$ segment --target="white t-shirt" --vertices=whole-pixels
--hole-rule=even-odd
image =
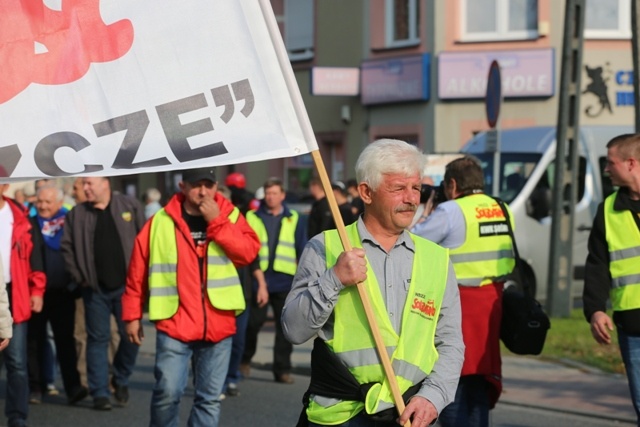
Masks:
[[[4,205],[0,210],[0,255],[2,262],[2,267],[5,283],[10,283],[11,281],[10,267],[11,255],[11,244],[14,219],[9,203],[5,201]]]

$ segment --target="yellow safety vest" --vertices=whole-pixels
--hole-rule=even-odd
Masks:
[[[403,313],[400,337],[396,332],[388,317],[385,303],[381,294],[375,275],[369,273],[366,284],[372,305],[401,393],[424,380],[430,373],[439,356],[433,341],[446,285],[449,261],[448,250],[417,236],[411,235],[416,247],[410,286]],[[365,402],[341,400],[312,395],[307,410],[308,421],[325,425],[342,424],[364,410],[371,415],[394,406],[392,393],[377,353],[374,339],[367,322],[364,309],[356,287],[351,285],[341,291],[334,312],[333,338],[326,341],[327,346],[340,358],[360,384],[377,383],[368,391]],[[332,268],[343,249],[336,230],[324,231],[327,268]],[[350,242],[355,247],[362,247],[356,223],[346,227]],[[367,268],[369,272],[373,271],[367,259]]]
[[[458,283],[463,286],[480,287],[500,280],[513,271],[515,263],[512,240],[509,234],[508,224],[500,207],[494,199],[483,194],[476,194],[454,200],[460,207],[465,218],[466,226],[466,233],[465,242],[459,247],[450,251],[450,255],[456,275]]]
[[[610,292],[610,297],[614,311],[622,311],[640,308],[640,231],[633,217],[633,213],[627,210],[621,211],[614,210],[614,202],[618,191],[605,198],[604,211],[606,240],[609,248],[609,268],[612,280],[612,288]]]
[[[280,231],[276,248],[273,266],[274,271],[291,275],[295,274],[297,266],[297,260],[295,244],[295,233],[299,216],[296,211],[290,210],[292,216],[282,218]],[[269,260],[269,255],[268,234],[263,222],[257,214],[253,211],[248,211],[246,217],[247,221],[256,233],[261,243],[259,252],[260,262],[260,270],[267,271]]]
[[[163,208],[153,216],[150,233],[149,276],[148,280],[150,296],[149,305],[149,318],[153,321],[171,318],[178,311],[179,305],[178,279],[177,274],[178,252],[176,237],[176,228],[173,220]],[[237,315],[245,309],[245,301],[236,268],[223,251],[216,243],[210,242],[207,249],[207,293],[210,303],[216,308],[222,310],[235,310]],[[230,214],[229,219],[232,223],[236,222],[239,216],[239,210],[235,208]]]

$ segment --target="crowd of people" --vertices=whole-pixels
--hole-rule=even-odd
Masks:
[[[51,371],[56,357],[67,401],[71,406],[90,395],[95,411],[109,411],[113,404],[126,406],[129,399],[129,382],[144,335],[142,319],[147,316],[156,329],[154,383],[150,407],[150,426],[178,426],[179,405],[191,375],[194,391],[188,426],[217,426],[223,398],[240,395],[240,379],[249,377],[258,337],[270,307],[276,325],[272,370],[274,382],[293,384],[291,357],[293,345],[315,339],[311,356],[312,373],[297,426],[329,425],[378,427],[431,425],[437,419],[442,427],[489,426],[489,414],[502,393],[500,345],[501,302],[505,284],[515,266],[512,219],[499,208],[500,201],[484,193],[484,175],[479,161],[468,155],[447,164],[442,187],[446,200],[420,200],[424,176],[424,158],[416,147],[400,140],[382,139],[369,144],[356,161],[356,180],[331,182],[335,207],[317,178],[310,181],[309,190],[315,199],[307,218],[287,205],[285,184],[278,178],[266,179],[258,197],[247,189],[244,174],[232,173],[220,182],[213,167],[182,170],[178,190],[164,205],[159,190],[147,189],[142,202],[112,190],[108,177],[85,177],[74,180],[71,204],[54,181],[43,179],[7,198],[8,184],[0,184],[0,336],[0,349],[7,373],[5,413],[9,427],[27,425],[28,405],[40,403],[46,394],[57,393]],[[608,143],[607,170],[620,188],[599,207],[590,239],[583,311],[597,342],[608,345],[616,325],[635,409],[640,408],[638,368],[638,269],[635,260],[640,232],[640,135],[622,135]],[[346,228],[338,232],[333,212],[339,215]],[[614,310],[613,321],[605,312],[609,297]]]

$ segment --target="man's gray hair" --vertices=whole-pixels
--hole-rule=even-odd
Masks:
[[[384,174],[403,174],[407,176],[419,174],[421,180],[423,176],[425,163],[425,157],[421,151],[415,146],[404,141],[393,139],[379,139],[368,145],[360,155],[356,163],[355,167],[357,183],[366,182],[373,191],[377,190],[382,181]]]
[[[47,183],[39,188],[38,189],[35,196],[39,196],[42,191],[45,190],[51,189],[55,190],[55,200],[60,202],[64,200],[64,192],[63,190],[59,188],[54,184]]]

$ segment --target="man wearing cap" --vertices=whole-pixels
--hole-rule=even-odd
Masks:
[[[134,366],[139,347],[129,342],[122,319],[121,297],[124,291],[128,265],[135,239],[145,220],[143,207],[135,198],[111,191],[110,180],[105,177],[84,177],[81,184],[87,200],[75,206],[66,216],[61,245],[66,267],[73,281],[80,286],[85,307],[85,322],[87,334],[87,377],[94,410],[110,410],[109,365],[107,356],[110,337],[110,315],[115,315],[121,339],[113,361],[113,374],[111,381],[116,402],[123,407],[129,400],[128,382]]]
[[[154,369],[156,381],[151,402],[151,426],[178,426],[179,403],[189,378],[189,360],[194,377],[195,396],[188,423],[191,426],[217,426],[220,412],[220,397],[228,368],[233,334],[236,330],[235,316],[245,310],[245,301],[236,268],[249,264],[257,256],[260,245],[259,239],[235,206],[217,192],[217,182],[213,167],[183,171],[178,193],[147,222],[136,239],[123,298],[123,318],[127,325],[128,340],[139,346],[144,338],[141,323],[144,303],[149,294],[149,319],[156,324],[156,360]]]

